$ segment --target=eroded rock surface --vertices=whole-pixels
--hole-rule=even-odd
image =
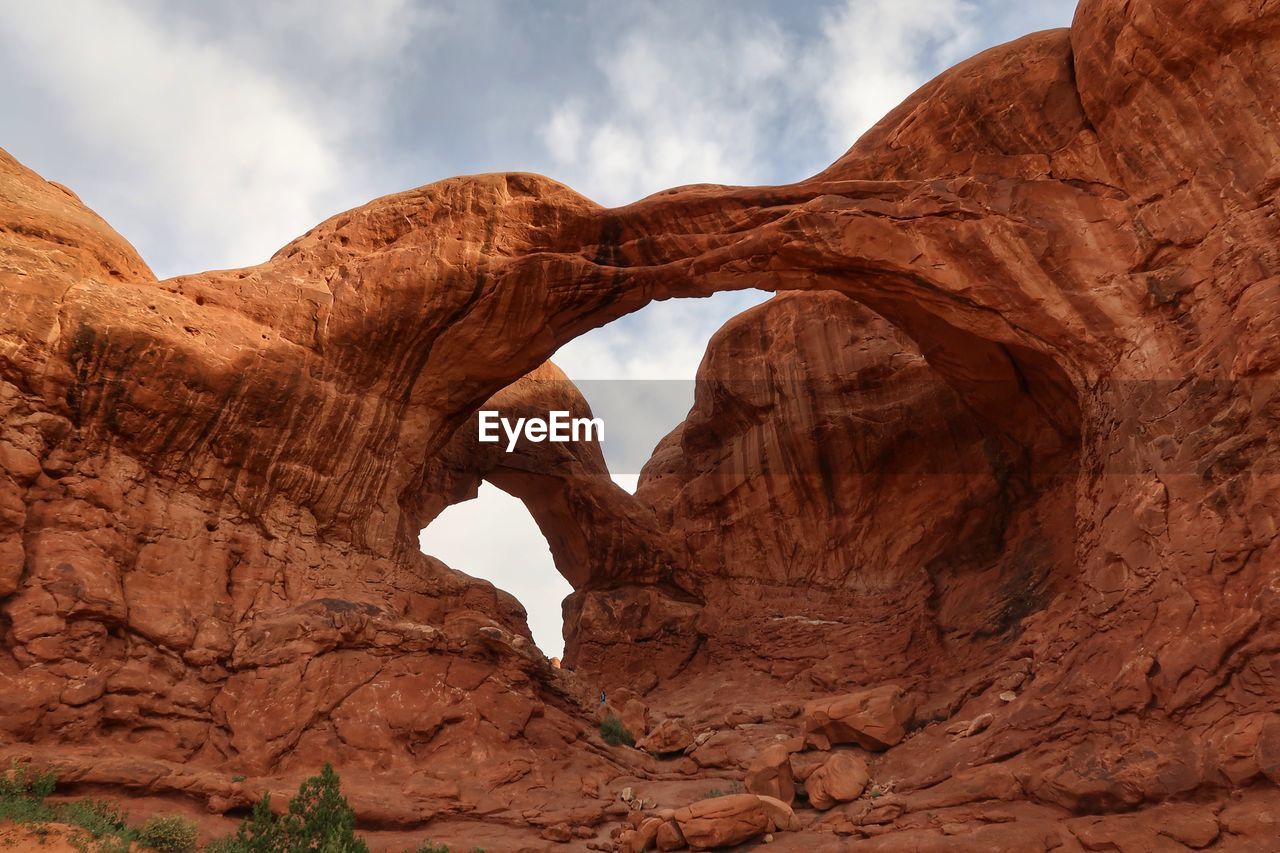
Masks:
[[[1271,107],[1280,77],[1280,9],[1259,3],[1084,0],[1071,30],[1041,33],[979,55],[923,87],[822,174],[788,187],[683,187],[610,211],[543,177],[518,174],[458,178],[378,200],[324,222],[259,266],[156,281],[136,252],[70,193],[0,156],[0,719],[5,755],[53,764],[69,782],[191,797],[226,812],[334,760],[364,821],[413,828],[463,815],[538,838],[623,817],[611,784],[652,785],[658,808],[688,808],[706,773],[737,779],[766,744],[803,735],[799,704],[897,684],[915,708],[869,765],[864,794],[777,837],[778,849],[856,835],[871,849],[1213,846],[1267,850],[1280,756],[1280,447],[1279,117]],[[634,497],[611,485],[596,448],[486,456],[468,444],[467,422],[481,404],[586,406],[546,359],[566,340],[657,299],[748,287],[816,292],[783,296],[730,322],[710,345],[692,412],[657,449]],[[552,670],[533,646],[515,600],[418,552],[417,532],[485,476],[528,502],[575,593],[566,606],[570,671]],[[689,758],[661,761],[603,744],[592,730],[594,692],[623,683],[643,694],[655,717],[680,717],[695,734]],[[770,820],[757,804],[689,827],[762,833]],[[653,832],[659,847],[702,842],[668,814]],[[791,759],[801,780],[821,766],[811,750]]]

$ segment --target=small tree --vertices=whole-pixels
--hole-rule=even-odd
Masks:
[[[270,793],[264,793],[261,799],[256,802],[249,818],[241,823],[233,838],[210,847],[228,853],[273,853],[284,850],[284,837],[280,823],[270,809]]]
[[[366,844],[354,834],[355,814],[341,793],[339,776],[327,762],[320,773],[304,781],[290,802],[287,814],[277,818],[270,809],[270,794],[265,794],[254,806],[251,816],[239,826],[235,835],[209,845],[205,850],[217,853],[369,853]]]
[[[295,797],[290,801],[288,814],[284,818],[284,832],[290,843],[289,849],[300,851],[324,851],[328,853],[367,853],[367,845],[354,835],[355,821],[354,811],[341,794],[339,777],[330,764],[326,762],[320,774],[304,781]]]

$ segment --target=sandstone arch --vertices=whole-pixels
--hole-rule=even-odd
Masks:
[[[683,187],[610,211],[547,179],[523,174],[458,178],[373,202],[323,223],[260,266],[156,281],[131,248],[71,195],[3,157],[0,202],[0,466],[3,717],[12,748],[57,756],[77,779],[199,794],[224,809],[244,795],[207,767],[286,775],[315,753],[386,772],[367,788],[410,823],[437,806],[488,813],[550,788],[566,767],[585,780],[620,774],[629,760],[574,747],[579,713],[569,692],[529,649],[510,599],[415,552],[416,533],[450,496],[433,476],[448,442],[479,404],[540,364],[566,339],[657,299],[742,287],[843,291],[912,336],[933,365],[1012,450],[1026,449],[1025,494],[1048,495],[1054,477],[1070,477],[1072,577],[966,680],[930,686],[920,736],[887,754],[879,770],[900,780],[904,826],[940,804],[1026,799],[1041,816],[1124,811],[1191,794],[1224,801],[1227,788],[1251,792],[1276,772],[1277,478],[1277,178],[1277,11],[1254,3],[1086,2],[1072,31],[1039,34],[979,56],[924,87],[824,173],[790,187]],[[983,737],[951,742],[933,721],[986,703],[1003,716]],[[418,764],[426,754],[470,773],[452,790]],[[1017,702],[996,705],[1001,683],[1017,683]],[[137,753],[113,757],[123,731]]]

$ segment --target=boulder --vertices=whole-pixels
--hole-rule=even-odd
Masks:
[[[693,732],[681,721],[667,718],[657,725],[650,734],[637,744],[637,748],[655,755],[666,755],[682,752],[694,742]]]
[[[671,851],[684,849],[687,845],[686,841],[678,824],[673,819],[664,821],[658,828],[655,838],[656,847],[660,851]]]
[[[642,820],[636,830],[636,840],[639,846],[638,849],[642,851],[650,849],[655,843],[659,829],[663,825],[664,819],[657,817],[649,817]]]
[[[790,753],[783,744],[772,744],[761,751],[749,766],[744,781],[744,785],[747,791],[754,794],[771,797],[788,804],[794,802],[795,792],[794,779],[790,759]]]
[[[736,845],[768,832],[769,814],[759,797],[752,794],[734,794],[699,801],[675,812],[674,819],[688,845],[695,850],[714,849]]]
[[[649,731],[648,706],[638,698],[630,698],[623,706],[619,718],[627,730],[637,739],[645,738]]]
[[[572,827],[565,823],[561,823],[545,827],[541,830],[540,835],[543,839],[559,843],[568,843],[573,837]]]
[[[700,768],[735,769],[748,766],[755,755],[754,749],[735,731],[720,730],[713,733],[704,740],[700,734],[695,740],[696,746],[688,754]]]
[[[869,774],[865,762],[860,758],[851,754],[841,752],[833,755],[806,780],[805,787],[811,805],[816,809],[823,810],[829,809],[838,803],[849,802],[858,798],[865,788],[869,780]]]
[[[797,831],[801,828],[798,820],[791,805],[776,798],[761,795],[759,798],[765,810],[769,823],[768,831],[772,832],[781,831]]]
[[[840,696],[811,701],[805,705],[803,723],[806,740],[820,748],[828,748],[832,745],[852,743],[873,751],[882,751],[902,741],[905,736],[905,726],[915,708],[898,685],[889,684]]]
[[[618,834],[616,838],[617,850],[621,853],[643,853],[647,848],[641,843],[638,831],[634,829],[627,829]]]

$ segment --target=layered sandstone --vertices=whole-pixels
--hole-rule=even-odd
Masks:
[[[739,832],[691,800],[703,777],[739,778],[764,748],[802,735],[801,703],[895,684],[911,701],[902,739],[866,756],[866,790],[776,840],[806,850],[830,832],[885,849],[1267,847],[1280,772],[1280,454],[1280,263],[1278,244],[1280,11],[1258,3],[1083,0],[1072,30],[1041,33],[979,55],[923,87],[822,174],[788,187],[683,187],[610,211],[543,177],[519,174],[458,178],[377,200],[324,222],[259,266],[156,281],[135,251],[70,193],[0,156],[0,721],[6,754],[54,764],[67,781],[194,798],[221,812],[293,783],[323,756],[339,766],[366,823],[418,827],[462,815],[533,837],[599,830],[619,813],[618,780],[698,817],[699,839]],[[657,299],[749,287],[795,291],[732,321],[711,343],[691,415],[657,449],[635,497],[612,486],[596,448],[485,455],[465,428],[479,406],[584,408],[586,401],[546,361],[564,341]],[[576,593],[565,606],[572,672],[552,670],[534,647],[514,599],[417,552],[418,531],[485,477],[527,501]],[[622,680],[696,733],[687,757],[659,761],[599,742],[581,697]],[[790,761],[802,784],[829,760],[797,743]]]

